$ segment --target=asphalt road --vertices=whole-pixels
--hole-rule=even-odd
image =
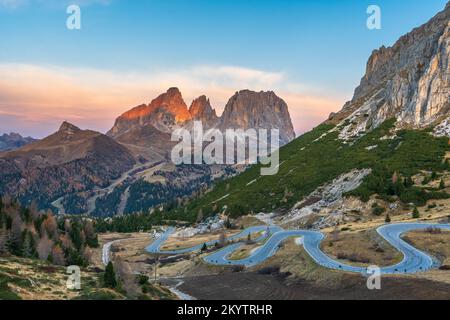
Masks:
[[[362,267],[347,265],[333,259],[327,255],[320,249],[320,245],[325,236],[319,231],[297,230],[284,230],[276,226],[258,226],[256,227],[251,227],[232,237],[227,240],[233,240],[246,238],[248,234],[263,231],[269,229],[269,233],[265,232],[257,241],[269,237],[262,246],[257,249],[249,256],[240,260],[230,260],[228,257],[237,249],[244,244],[243,242],[233,243],[205,257],[204,260],[208,263],[216,265],[241,265],[247,267],[258,265],[274,254],[278,249],[281,243],[287,239],[292,237],[303,238],[302,242],[305,250],[317,264],[327,268],[332,269],[365,274],[369,273],[366,267]],[[403,254],[404,258],[401,262],[395,265],[384,267],[380,270],[382,274],[406,274],[415,273],[428,270],[439,266],[439,262],[427,254],[413,247],[401,239],[401,235],[409,231],[425,229],[431,227],[446,229],[450,230],[450,224],[405,223],[391,224],[382,226],[377,229],[377,233]],[[193,247],[180,250],[166,251],[159,250],[161,246],[175,230],[170,227],[165,233],[145,249],[150,253],[169,254],[181,254],[200,250],[203,244]],[[214,245],[216,241],[212,241],[206,244],[209,246]]]

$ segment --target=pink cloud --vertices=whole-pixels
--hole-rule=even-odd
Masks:
[[[15,64],[0,64],[0,132],[11,131],[18,131],[24,134],[42,137],[56,130],[62,121],[68,120],[83,128],[88,128],[104,132],[112,126],[115,118],[132,107],[142,103],[147,103],[171,86],[178,86],[182,92],[187,104],[200,95],[205,94],[210,97],[212,104],[220,114],[229,98],[238,90],[244,89],[261,90],[273,90],[287,102],[295,129],[299,133],[309,130],[327,118],[330,112],[338,110],[345,100],[341,97],[329,96],[315,92],[308,94],[308,89],[295,83],[290,83],[285,74],[231,66],[198,66],[182,70],[165,70],[160,72],[120,73],[103,70]]]

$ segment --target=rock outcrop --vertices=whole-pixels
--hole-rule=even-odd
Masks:
[[[235,94],[228,102],[221,117],[219,127],[222,131],[230,128],[246,130],[250,128],[257,129],[279,129],[280,133],[280,145],[286,144],[295,138],[295,134],[289,113],[287,104],[272,91],[266,92],[256,92],[248,90],[243,90]]]
[[[193,101],[189,109],[187,107],[180,92],[177,88],[170,88],[167,92],[159,96],[148,105],[140,105],[122,114],[115,122],[114,126],[107,134],[131,150],[135,156],[141,156],[148,160],[166,158],[174,145],[170,140],[170,135],[173,130],[181,127],[190,130],[194,121],[201,121],[204,129],[217,128],[224,132],[227,129],[280,129],[280,145],[284,145],[295,138],[295,134],[289,113],[287,104],[273,92],[257,92],[245,90],[238,92],[229,100],[221,117],[218,117],[208,98],[203,95]]]
[[[193,101],[189,109],[191,115],[193,120],[202,122],[204,128],[211,128],[216,126],[219,120],[215,110],[211,107],[210,100],[204,95],[203,95]]]
[[[155,99],[148,105],[144,104],[136,107],[122,114],[116,121],[112,129],[107,134],[114,137],[118,137],[133,126],[152,126],[156,128],[160,131],[170,133],[176,126],[180,126],[192,119],[192,117],[186,105],[178,88],[170,88],[166,93],[162,94]]]
[[[449,64],[450,46],[450,6],[448,3],[445,10],[439,13],[428,22],[400,38],[393,46],[388,48],[384,47],[374,51],[368,61],[366,72],[355,92],[353,99],[345,105],[342,111],[330,116],[329,122],[338,123],[347,120],[346,136],[355,136],[364,131],[370,130],[376,127],[388,118],[396,117],[398,126],[419,128],[428,126],[442,120],[450,111],[450,68]]]

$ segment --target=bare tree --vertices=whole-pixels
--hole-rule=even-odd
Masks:
[[[21,215],[16,214],[13,218],[11,230],[11,241],[15,247],[16,245],[17,249],[20,245],[22,232],[23,230],[23,222],[20,216]]]
[[[44,233],[43,237],[40,239],[39,240],[37,246],[37,251],[38,255],[41,260],[47,260],[52,251],[53,246],[54,244],[52,240],[48,238],[47,234]]]
[[[9,234],[8,230],[4,227],[3,226],[0,230],[0,254],[3,254],[8,253],[7,245],[9,238]]]
[[[120,257],[116,257],[114,261],[114,269],[116,270],[116,274],[119,281],[122,285],[122,288],[127,292],[127,296],[131,298],[135,298],[139,295],[140,291],[135,278],[134,274],[133,274],[129,264]]]
[[[50,238],[55,238],[57,234],[57,230],[58,228],[56,218],[51,213],[47,213],[47,217],[46,218],[42,224],[42,228],[47,232]]]
[[[53,263],[57,265],[65,265],[65,260],[64,253],[62,249],[59,245],[56,245],[52,250],[51,254]]]
[[[220,247],[221,247],[225,246],[226,242],[226,236],[224,230],[222,230],[220,234],[218,242]]]
[[[200,223],[203,219],[203,210],[204,209],[200,208],[197,215],[197,223]]]
[[[65,249],[69,249],[73,248],[73,244],[71,238],[66,234],[60,236],[60,240],[63,248]]]

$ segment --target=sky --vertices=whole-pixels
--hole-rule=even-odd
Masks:
[[[390,46],[402,35],[426,22],[445,7],[446,0],[232,0],[18,0],[0,0],[0,133],[15,132],[41,138],[57,130],[61,122],[67,120],[80,127],[106,132],[113,124],[116,117],[134,106],[149,102],[161,93],[174,86],[180,89],[188,106],[195,97],[206,94],[220,115],[229,98],[237,91],[245,89],[274,91],[287,102],[293,123],[298,134],[309,130],[327,118],[330,112],[338,111],[352,96],[364,73],[367,60],[373,50],[383,45]],[[66,27],[67,7],[75,3],[81,8],[81,30],[70,30]],[[378,5],[381,10],[381,30],[369,30],[366,25],[369,15],[366,11],[369,5]]]

